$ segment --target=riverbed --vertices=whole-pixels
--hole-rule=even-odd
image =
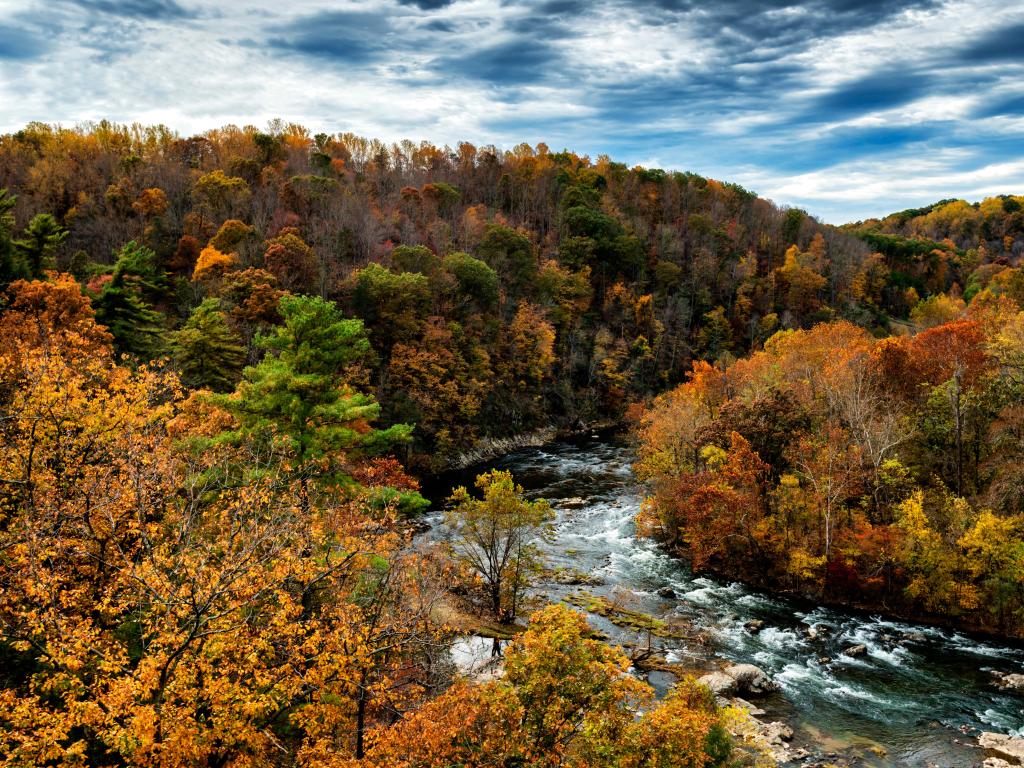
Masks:
[[[562,601],[587,592],[613,600],[616,605],[694,626],[693,639],[650,639],[669,661],[694,670],[711,669],[722,659],[757,664],[781,685],[780,693],[758,702],[772,719],[785,719],[796,731],[796,742],[814,747],[816,752],[851,757],[860,765],[960,768],[980,764],[983,756],[973,744],[979,730],[1024,735],[1024,697],[993,686],[991,671],[1024,672],[1024,646],[972,637],[967,634],[773,596],[741,584],[692,574],[682,561],[668,556],[652,541],[636,537],[633,521],[643,496],[630,468],[634,456],[626,443],[596,440],[559,443],[515,452],[492,462],[446,476],[426,491],[441,500],[452,485],[471,485],[475,474],[491,467],[511,470],[531,498],[548,498],[557,511],[554,538],[544,546],[552,567],[580,573],[596,583],[580,586],[547,581],[537,588],[543,598]],[[593,614],[590,622],[615,642],[646,644],[649,640]],[[842,655],[841,650],[862,643],[868,652],[857,659]],[[669,676],[655,673],[650,681],[659,688],[669,684]],[[753,619],[765,623],[760,631],[752,634],[744,625]],[[445,535],[435,514],[433,537]]]

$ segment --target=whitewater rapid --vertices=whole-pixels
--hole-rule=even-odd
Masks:
[[[547,599],[563,599],[581,590],[610,598],[618,604],[663,618],[679,617],[700,629],[704,641],[657,640],[668,660],[689,669],[710,668],[716,658],[758,664],[781,685],[781,693],[762,703],[772,716],[788,719],[804,743],[818,745],[824,753],[858,748],[863,765],[938,766],[959,767],[980,764],[983,755],[972,745],[979,730],[1024,735],[1024,696],[1000,690],[992,684],[992,671],[1024,672],[1024,647],[970,637],[961,633],[769,595],[742,584],[693,575],[682,562],[665,554],[654,542],[636,537],[633,521],[643,496],[631,471],[632,453],[629,446],[598,440],[579,443],[562,443],[516,452],[494,462],[447,477],[442,485],[471,484],[474,473],[490,467],[509,469],[532,497],[549,499],[558,512],[553,540],[544,545],[552,566],[576,570],[599,582],[595,586],[541,585],[540,590]],[[590,621],[617,642],[647,642],[596,615]],[[862,643],[867,652],[856,659],[843,655],[841,650]],[[755,635],[743,626],[754,619],[765,623]],[[434,488],[435,499],[444,497],[439,488]],[[439,524],[434,535],[444,536]]]

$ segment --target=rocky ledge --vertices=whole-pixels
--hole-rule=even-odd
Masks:
[[[996,686],[1004,690],[1014,690],[1024,692],[1024,674],[1016,673],[1008,673],[1000,671],[992,671],[993,680]]]
[[[713,672],[699,678],[699,682],[708,687],[716,697],[725,698],[737,695],[748,696],[759,696],[777,691],[780,687],[762,670],[753,664],[733,664],[718,672]]]
[[[988,732],[982,732],[978,738],[978,745],[986,750],[987,757],[984,763],[985,768],[1011,768],[1015,766],[1024,766],[1024,738]]]

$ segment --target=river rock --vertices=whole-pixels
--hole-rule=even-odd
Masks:
[[[743,627],[752,634],[758,634],[764,626],[764,621],[757,619],[753,619],[745,622]]]
[[[658,589],[657,594],[661,597],[667,599],[673,599],[677,597],[677,595],[674,589],[666,586]]]
[[[831,657],[827,656],[820,656],[817,660],[820,665],[826,665],[831,663],[832,661]]]
[[[765,736],[771,744],[780,745],[793,739],[794,733],[792,728],[785,723],[778,721],[774,721],[764,725],[763,732]]]
[[[997,686],[1005,690],[1020,690],[1024,691],[1024,674],[1014,673],[1008,673],[993,671],[993,675]]]
[[[556,502],[556,506],[567,509],[575,509],[584,507],[587,502],[584,498],[578,497],[571,497],[567,498],[564,498]]]
[[[990,753],[989,757],[994,757],[1008,762],[1012,765],[1024,765],[1024,738],[1016,737],[984,731],[978,738],[978,744]]]
[[[759,754],[772,759],[774,763],[765,762],[764,764],[790,764],[795,757],[787,742],[793,737],[793,731],[787,724],[780,722],[764,723],[754,717],[745,709],[739,707],[736,711],[737,716],[729,719],[729,730],[737,742],[755,750]]]
[[[846,656],[852,658],[860,657],[866,655],[868,650],[866,645],[862,644],[857,644],[844,649],[841,653]]]
[[[699,683],[706,686],[717,697],[722,697],[729,696],[737,692],[738,688],[737,682],[734,678],[723,672],[715,672],[704,675],[698,679]]]
[[[763,670],[753,664],[736,664],[724,669],[725,674],[734,680],[739,693],[757,696],[777,691],[779,687]]]

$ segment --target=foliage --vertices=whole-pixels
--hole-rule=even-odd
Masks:
[[[351,460],[362,456],[373,455],[408,440],[411,428],[400,423],[379,431],[369,425],[379,414],[379,406],[372,396],[351,390],[341,377],[344,368],[359,362],[370,350],[361,321],[344,318],[335,306],[317,297],[285,296],[281,298],[279,308],[284,323],[257,341],[268,353],[259,364],[246,368],[235,393],[214,397],[210,401],[232,414],[236,424],[217,439],[231,443],[250,444],[281,458],[294,477],[300,478],[303,504],[309,504],[309,479],[330,485],[349,481]]]
[[[322,765],[363,757],[365,731],[420,701],[430,677],[423,651],[437,640],[428,618],[433,594],[422,579],[426,566],[394,523],[398,493],[415,491],[416,485],[392,464],[349,460],[360,484],[306,506],[285,465],[276,467],[253,445],[222,445],[193,454],[177,447],[194,435],[211,434],[228,416],[185,394],[172,374],[158,368],[116,365],[108,341],[76,283],[65,276],[54,283],[15,283],[9,310],[0,319],[0,522],[0,651],[6,663],[0,677],[0,750],[11,765],[309,765]],[[217,465],[262,463],[264,471],[243,484],[219,485]]]
[[[641,530],[687,555],[696,569],[707,568],[773,585],[913,615],[933,615],[1018,636],[1024,629],[1024,580],[1016,569],[1024,543],[1020,525],[1020,420],[1019,331],[1024,315],[1016,306],[975,300],[965,318],[958,310],[950,321],[928,326],[915,335],[875,340],[843,321],[775,334],[759,352],[722,369],[698,363],[688,382],[658,398],[640,419],[638,473],[652,490],[638,518]]]
[[[464,486],[457,488],[451,496],[444,520],[451,530],[451,547],[456,558],[470,567],[482,581],[490,611],[497,620],[509,622],[514,621],[519,612],[523,595],[543,563],[536,541],[545,535],[547,525],[554,516],[546,500],[529,501],[524,498],[522,489],[507,471],[493,470],[477,476],[476,485],[483,498],[473,498]]]
[[[229,327],[217,299],[208,299],[195,309],[186,324],[172,336],[171,345],[173,359],[185,385],[194,388],[223,392],[232,390],[240,377],[245,360],[245,351],[237,336]]]
[[[376,765],[410,768],[441,768],[454,765],[473,767],[523,765],[593,768],[600,766],[706,768],[728,764],[730,748],[710,692],[688,680],[677,685],[663,701],[652,707],[653,689],[624,673],[629,662],[623,653],[590,638],[584,617],[558,604],[535,613],[526,632],[513,642],[506,654],[506,676],[498,681],[476,685],[460,683],[394,727],[378,732],[369,755]]]

